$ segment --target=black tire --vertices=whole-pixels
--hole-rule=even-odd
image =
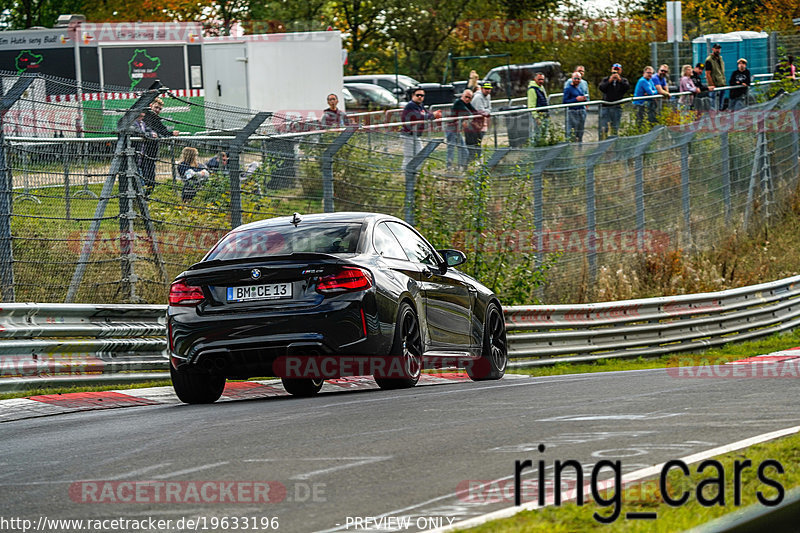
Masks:
[[[467,366],[466,372],[473,381],[494,380],[500,379],[504,376],[508,361],[507,338],[503,314],[497,304],[491,303],[487,309],[486,321],[484,325],[484,331],[481,357]]]
[[[173,387],[179,399],[183,402],[189,404],[204,404],[213,403],[220,398],[224,389],[226,380],[224,376],[198,372],[194,372],[190,370],[177,370],[170,364],[170,371]]]
[[[379,388],[388,390],[414,387],[419,380],[422,368],[422,337],[417,316],[412,306],[408,302],[404,302],[400,305],[391,354],[391,358],[401,358],[403,377],[397,378],[390,378],[378,376],[374,376]],[[395,368],[397,365],[390,364],[390,368]]]
[[[324,383],[324,379],[304,378],[281,378],[284,389],[291,395],[299,397],[310,397],[316,395],[321,389]]]

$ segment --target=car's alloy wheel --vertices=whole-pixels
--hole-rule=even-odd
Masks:
[[[422,341],[418,319],[410,304],[403,302],[400,306],[389,367],[390,376],[397,370],[398,366],[402,366],[402,377],[395,377],[375,376],[376,383],[383,389],[392,389],[414,387],[419,380],[422,368]],[[395,362],[399,357],[400,365]]]
[[[496,380],[503,377],[508,363],[508,356],[506,332],[503,316],[498,306],[492,302],[487,311],[487,319],[485,324],[481,357],[467,366],[466,370],[470,378],[475,381],[488,380]]]
[[[291,395],[301,397],[310,397],[316,395],[321,389],[324,383],[324,379],[304,378],[281,378],[281,380],[285,390]]]
[[[182,402],[190,404],[201,404],[212,403],[219,399],[224,389],[226,380],[223,376],[200,372],[196,372],[188,369],[182,370],[177,370],[170,363],[170,373],[173,386],[177,396]]]

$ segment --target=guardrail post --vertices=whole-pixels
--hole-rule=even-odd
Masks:
[[[231,203],[230,207],[231,211],[231,228],[234,229],[242,224],[241,189],[240,154],[242,148],[249,138],[271,114],[267,112],[260,112],[255,115],[236,135],[229,145],[229,160],[228,164],[229,168],[230,192]]]
[[[724,208],[724,216],[726,226],[730,226],[731,220],[731,184],[730,153],[729,136],[728,132],[722,132],[720,139],[721,167],[722,167],[722,188]]]
[[[9,90],[0,100],[0,280],[3,302],[15,302],[13,248],[12,241],[11,220],[13,205],[13,186],[11,173],[7,163],[3,120],[5,115],[34,81],[34,76],[21,76]]]
[[[417,153],[413,156],[406,166],[405,171],[405,181],[404,220],[409,224],[414,225],[415,216],[414,215],[416,180],[419,168],[423,163],[443,141],[443,139],[432,139]]]
[[[595,166],[602,157],[616,142],[616,137],[599,142],[597,149],[586,159],[586,174],[585,178],[586,198],[587,226],[588,259],[589,267],[589,277],[590,285],[594,283],[597,273],[597,261],[596,238],[597,227],[596,220]]]
[[[354,126],[342,132],[323,153],[320,159],[320,163],[323,183],[323,211],[326,213],[333,213],[335,208],[334,203],[333,166],[333,157],[349,140],[357,130]]]

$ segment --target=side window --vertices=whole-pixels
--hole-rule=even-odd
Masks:
[[[394,81],[390,80],[382,79],[378,79],[377,82],[378,85],[387,89],[391,91],[395,86]]]
[[[373,238],[373,245],[378,254],[384,257],[397,259],[408,260],[408,258],[392,232],[387,228],[386,223],[382,223],[375,227]]]
[[[433,266],[437,266],[435,251],[411,229],[401,224],[394,222],[389,222],[387,224],[396,237],[408,257],[411,261]]]

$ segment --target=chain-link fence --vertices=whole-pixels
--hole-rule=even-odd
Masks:
[[[470,146],[444,142],[441,121],[430,122],[417,139],[402,133],[399,125],[375,124],[321,130],[319,121],[299,120],[283,115],[197,103],[163,88],[141,93],[125,108],[103,105],[103,119],[88,137],[84,123],[91,106],[49,101],[30,88],[42,78],[6,77],[0,158],[0,282],[4,301],[163,302],[171,279],[202,256],[226,232],[242,223],[295,212],[376,211],[396,215],[416,225],[438,248],[464,248],[470,259],[463,269],[496,290],[507,303],[593,301],[599,278],[622,275],[651,257],[669,250],[708,249],[734,230],[762,223],[781,209],[781,200],[796,187],[798,175],[798,92],[734,113],[707,114],[689,124],[600,141],[532,147],[515,141],[542,117],[523,110],[493,116],[482,144]],[[55,111],[77,114],[49,125],[66,130],[32,128],[23,133],[18,116],[40,116],[43,103]],[[185,106],[181,120],[164,113],[160,119],[147,110],[160,93],[166,109]],[[458,168],[460,152],[467,168]]]

